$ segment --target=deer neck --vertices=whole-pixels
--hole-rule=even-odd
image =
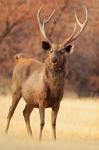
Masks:
[[[45,64],[45,78],[48,85],[52,87],[64,86],[64,81],[66,73],[66,67],[65,63],[57,67],[52,67],[48,64]]]

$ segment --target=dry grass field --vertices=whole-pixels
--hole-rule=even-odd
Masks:
[[[11,123],[9,133],[8,135],[5,135],[4,130],[5,130],[6,118],[10,104],[11,104],[11,96],[0,96],[0,150],[16,150],[20,149],[21,150],[34,150],[32,149],[38,150],[42,150],[46,149],[48,150],[52,149],[63,150],[93,150],[98,150],[99,148],[99,102],[97,99],[91,100],[93,99],[83,99],[79,100],[76,96],[73,100],[73,98],[64,98],[61,104],[60,110],[58,115],[57,124],[57,140],[56,142],[52,141],[51,126],[50,117],[51,109],[46,109],[46,122],[45,127],[43,133],[43,138],[41,142],[40,143],[38,139],[39,125],[39,116],[38,109],[34,109],[32,114],[31,117],[31,124],[33,132],[33,136],[32,138],[28,137],[22,113],[23,109],[24,109],[25,103],[23,100],[21,100],[16,110],[12,120]]]

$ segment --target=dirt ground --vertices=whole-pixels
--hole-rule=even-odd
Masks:
[[[51,126],[51,116],[50,118],[51,113],[51,109],[46,109],[45,127],[44,128],[43,134],[43,138],[41,142],[40,143],[38,139],[39,131],[39,114],[38,109],[34,109],[31,116],[31,124],[33,132],[33,136],[32,138],[28,137],[22,112],[25,106],[25,102],[21,99],[15,112],[11,122],[9,132],[6,136],[4,132],[6,123],[6,118],[10,104],[11,104],[11,96],[0,96],[0,150],[19,150],[17,149],[23,150],[27,150],[27,149],[31,150],[35,149],[36,150],[42,150],[46,149],[48,150],[52,149],[63,150],[99,150],[99,103],[98,99],[83,99],[79,100],[76,96],[74,99],[69,97],[70,98],[67,97],[62,100],[60,110],[58,115],[57,124],[57,139],[55,143],[52,139]]]

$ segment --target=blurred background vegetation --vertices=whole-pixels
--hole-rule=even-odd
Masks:
[[[10,91],[11,87],[11,80],[12,72],[14,65],[14,58],[15,54],[19,53],[23,53],[28,56],[35,58],[41,61],[44,61],[45,55],[41,47],[41,38],[37,22],[37,12],[40,6],[43,6],[43,11],[42,16],[48,17],[55,7],[56,9],[57,7],[55,15],[46,28],[47,33],[53,41],[57,41],[61,42],[64,38],[69,36],[73,29],[74,23],[74,12],[77,11],[78,16],[81,22],[83,22],[85,14],[84,13],[83,5],[87,7],[88,11],[88,23],[84,31],[77,41],[74,42],[75,46],[75,52],[70,56],[68,56],[69,75],[65,85],[65,90],[72,91],[76,92],[78,96],[82,97],[83,96],[99,96],[99,1],[97,0],[82,0],[84,1],[76,0],[37,0],[0,0],[0,94],[6,94]]]

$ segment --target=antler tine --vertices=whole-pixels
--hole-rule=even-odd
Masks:
[[[75,33],[77,25],[75,21],[75,23],[74,28],[72,34],[65,40],[64,41],[62,45],[68,44],[73,37]]]
[[[43,18],[45,19],[42,21],[41,22],[40,15],[42,7],[40,7],[37,14],[37,18],[38,20],[39,26],[41,33],[45,39],[46,40],[50,42],[51,44],[52,42],[51,41],[47,36],[45,32],[45,24],[49,22],[53,15],[55,11],[55,9],[52,13],[48,18],[48,19]]]
[[[76,11],[75,13],[75,17],[78,25],[81,27],[82,24],[79,22]]]
[[[52,13],[48,18],[48,19],[45,20],[44,18],[44,21],[46,23],[48,23],[51,19],[55,12],[55,8]]]
[[[46,40],[47,40],[47,37],[45,33],[44,22],[44,20],[42,23],[40,16],[41,11],[42,7],[40,7],[38,11],[37,16],[39,27],[42,35],[43,35]]]
[[[77,37],[78,38],[81,33],[84,29],[87,23],[88,17],[88,12],[86,7],[85,6],[85,11],[86,15],[84,23],[80,23],[80,21],[78,19],[76,12],[75,13],[75,17],[78,24],[81,28],[79,32],[74,36],[72,40],[74,41]]]
[[[77,38],[78,38],[81,33],[84,29],[87,23],[88,15],[87,9],[85,6],[85,11],[86,15],[85,20],[83,23],[79,23],[81,22],[79,21],[76,13],[75,11],[75,18],[76,20],[73,32],[72,33],[69,37],[69,38],[65,40],[66,41],[62,43],[65,44],[65,45],[73,41]],[[75,34],[76,29],[77,25],[77,24],[81,27],[80,31]]]

